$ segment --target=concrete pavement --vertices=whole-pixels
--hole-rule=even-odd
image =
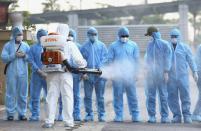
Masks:
[[[145,98],[143,79],[143,75],[139,79],[141,80],[137,82],[137,93],[139,102],[140,112],[142,117],[143,123],[133,123],[131,122],[131,118],[129,114],[127,100],[127,98],[124,94],[124,118],[125,122],[123,123],[116,123],[112,122],[114,115],[112,99],[113,99],[112,95],[112,91],[111,84],[110,82],[107,83],[107,87],[105,93],[106,116],[106,118],[107,122],[103,123],[97,122],[97,116],[95,104],[95,95],[93,92],[93,107],[95,114],[95,122],[93,122],[85,123],[78,128],[73,130],[74,131],[134,131],[132,130],[139,131],[200,131],[201,127],[201,123],[197,123],[195,122],[192,124],[159,124],[161,123],[154,124],[150,124],[146,123],[147,119],[146,103]],[[62,122],[56,122],[55,128],[51,129],[45,129],[41,128],[42,123],[43,125],[44,119],[44,109],[42,105],[41,112],[42,120],[39,122],[23,122],[17,121],[9,122],[4,120],[5,118],[4,112],[0,113],[0,131],[42,131],[46,130],[51,131],[55,130],[60,131],[64,131],[65,129]],[[197,100],[198,92],[192,77],[190,77],[191,85],[192,110],[193,111],[195,104]],[[84,107],[82,103],[81,107],[82,113],[83,119],[85,114],[84,111]],[[158,104],[157,107],[157,118],[159,122],[160,118],[160,117],[158,109]],[[83,101],[83,88],[81,91],[82,99]],[[28,113],[29,117],[30,113]],[[170,117],[171,119],[171,114]]]

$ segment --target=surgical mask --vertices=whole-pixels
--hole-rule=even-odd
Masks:
[[[97,36],[89,36],[89,40],[93,43],[97,40]]]
[[[70,36],[69,36],[67,41],[74,41],[74,37]]]
[[[21,36],[17,36],[16,39],[17,42],[21,42],[23,39],[23,35],[19,35]]]
[[[43,39],[44,36],[41,36],[38,42],[41,43]]]
[[[171,43],[176,44],[177,44],[177,38],[171,38]]]
[[[128,42],[128,37],[121,37],[120,40],[123,44],[124,43]]]

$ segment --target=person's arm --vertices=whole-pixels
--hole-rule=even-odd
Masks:
[[[133,54],[133,56],[135,64],[136,71],[140,71],[137,69],[139,69],[140,59],[140,52],[139,48],[137,44],[135,44],[135,48]]]
[[[186,45],[186,58],[189,65],[193,73],[196,72],[197,72],[197,67],[194,59],[193,58],[193,57],[190,47]]]
[[[29,62],[29,55],[28,55],[30,48],[28,44],[26,42],[25,44],[26,48],[25,55],[24,59]]]
[[[9,50],[9,43],[7,43],[3,48],[1,55],[2,60],[4,63],[8,63],[14,61],[16,57],[15,51],[13,51],[10,55]]]
[[[108,52],[107,62],[105,63],[109,64],[113,62],[114,60],[114,49],[112,45],[112,43],[109,47]]]
[[[73,61],[75,61],[75,62],[78,66],[79,68],[83,68],[87,66],[87,62],[86,61],[83,57],[78,48],[75,44],[69,44],[72,57]]]
[[[199,46],[196,53],[195,60],[197,67],[198,70],[201,71],[201,45],[199,45]]]
[[[193,58],[193,57],[190,47],[186,45],[186,58],[189,65],[193,73],[193,77],[196,82],[198,82],[198,75],[197,70],[198,72],[197,67],[197,66],[194,59]]]
[[[99,68],[100,68],[106,64],[107,60],[108,51],[105,45],[105,44],[102,45],[101,56],[101,62],[99,66]]]
[[[32,72],[35,72],[39,70],[39,68],[35,62],[34,59],[34,55],[33,48],[30,48],[29,52],[28,53],[28,61],[32,66]]]
[[[164,53],[164,66],[165,72],[169,72],[171,67],[172,53],[171,47],[168,45],[168,43],[165,44]]]

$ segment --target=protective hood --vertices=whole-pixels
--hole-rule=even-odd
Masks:
[[[43,29],[39,29],[37,33],[37,39],[40,43],[40,38],[43,36],[47,36],[48,34],[48,32],[47,31]]]
[[[98,37],[98,32],[96,28],[92,27],[90,27],[87,32],[87,35],[88,37],[92,35],[90,34],[97,34]]]
[[[19,34],[23,34],[23,32],[22,28],[16,26],[16,28],[15,26],[12,30],[12,38],[15,39],[16,39],[17,35]]]
[[[77,34],[76,34],[75,30],[71,29],[70,28],[69,35],[72,35],[74,39],[73,41],[76,42],[77,38]]]
[[[181,33],[177,28],[173,28],[175,29],[172,29],[170,33],[170,37],[173,36],[178,36],[177,39],[177,41],[180,41],[181,39]]]
[[[120,38],[122,36],[127,36],[125,35],[129,36],[129,31],[127,27],[121,27],[118,31],[118,37]]]
[[[171,30],[170,35],[170,36],[174,35],[177,36],[181,36],[181,35],[180,31],[176,28],[175,28]]]
[[[58,34],[63,36],[63,38],[64,36],[66,40],[67,40],[69,33],[69,26],[66,24],[59,24],[57,28],[57,32]]]
[[[153,39],[161,39],[161,33],[159,32],[153,32],[152,35]]]
[[[96,28],[92,27],[90,27],[87,32],[87,36],[90,42],[94,43],[95,42],[98,40],[98,30],[97,32]],[[96,34],[96,35],[95,36],[95,34]]]

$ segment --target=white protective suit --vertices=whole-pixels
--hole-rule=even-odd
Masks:
[[[58,99],[61,93],[62,96],[63,112],[62,111],[63,119],[64,123],[69,126],[72,127],[74,126],[73,113],[73,81],[72,74],[69,72],[50,72],[52,73],[48,73],[46,81],[47,81],[48,92],[47,97],[47,110],[48,108],[46,123],[50,123],[53,124],[55,119],[56,112]],[[72,58],[80,68],[86,67],[86,62],[84,58],[82,56],[79,50],[76,45],[70,42],[66,42],[64,49],[64,55],[68,61]],[[69,28],[68,25],[64,24],[60,24],[57,28],[57,33],[63,37],[66,37],[66,40],[69,32]]]

